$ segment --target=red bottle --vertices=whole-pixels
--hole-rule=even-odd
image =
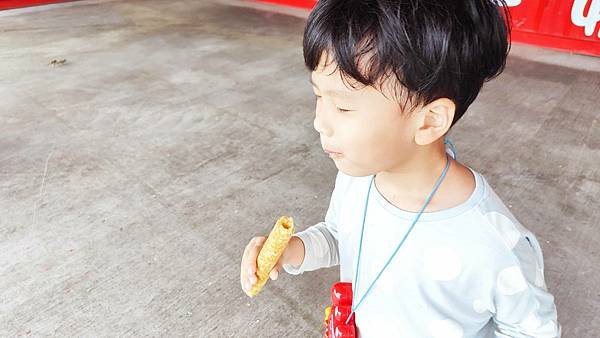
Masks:
[[[330,292],[331,296],[332,306],[325,309],[325,321],[324,319],[325,333],[324,338],[356,338],[356,329],[353,314],[346,325],[348,318],[352,313],[352,283],[346,282],[337,282],[332,287]]]

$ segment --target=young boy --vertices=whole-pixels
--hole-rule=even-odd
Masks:
[[[320,0],[308,18],[304,38],[304,55],[317,100],[314,123],[324,149],[339,170],[325,221],[295,234],[270,276],[275,280],[282,267],[291,275],[340,264],[341,281],[353,282],[353,307],[356,326],[360,337],[560,337],[560,330],[553,296],[548,292],[544,280],[542,251],[534,235],[520,224],[502,202],[481,174],[458,162],[454,150],[446,148],[445,135],[472,103],[484,83],[502,72],[510,46],[505,1],[472,0]],[[254,237],[247,246],[242,259],[241,282],[245,292],[256,282],[256,257],[266,237]]]

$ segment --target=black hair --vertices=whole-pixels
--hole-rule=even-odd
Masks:
[[[360,84],[380,89],[384,80],[392,76],[396,79],[393,91],[397,99],[404,97],[403,110],[411,103],[411,109],[430,103],[439,98],[449,98],[455,103],[456,109],[452,126],[461,117],[477,96],[484,83],[498,76],[504,69],[510,46],[510,15],[505,0],[319,0],[309,16],[304,30],[303,49],[305,65],[311,72],[317,69],[321,56],[326,55],[334,61],[343,81],[356,89],[354,85],[345,80],[353,79]]]

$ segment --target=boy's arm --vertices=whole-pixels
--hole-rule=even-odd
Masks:
[[[339,253],[337,236],[338,230],[339,211],[343,192],[346,188],[348,177],[340,172],[338,172],[334,189],[326,216],[325,221],[312,226],[301,232],[296,233],[292,238],[288,247],[282,257],[282,264],[285,271],[295,275],[325,267],[330,267],[339,264]]]
[[[561,328],[558,322],[556,308],[553,297],[546,288],[543,276],[543,260],[540,248],[535,236],[531,235],[519,243],[520,245],[514,248],[514,256],[521,257],[519,266],[512,269],[503,270],[498,277],[497,286],[494,292],[494,301],[496,309],[493,320],[496,324],[495,337],[534,337],[555,338],[561,336]],[[535,261],[523,259],[525,257],[535,257]]]
[[[281,260],[282,265],[300,266],[304,260],[305,252],[304,243],[300,238],[296,236],[292,236],[287,247],[282,255]]]

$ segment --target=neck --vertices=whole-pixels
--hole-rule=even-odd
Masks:
[[[430,192],[439,178],[447,162],[445,146],[442,140],[433,144],[425,146],[420,146],[409,159],[393,167],[381,172],[376,175],[376,181],[377,187],[383,195],[390,200],[396,200],[400,199],[418,201],[422,203]],[[409,205],[408,209],[413,209]]]

